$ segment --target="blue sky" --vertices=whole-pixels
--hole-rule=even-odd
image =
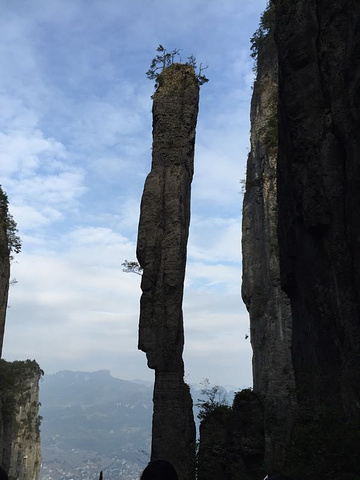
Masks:
[[[144,181],[151,164],[151,113],[153,84],[145,75],[159,43],[169,49],[180,48],[183,58],[193,53],[199,62],[210,65],[206,73],[210,81],[201,87],[192,196],[192,212],[184,302],[186,380],[194,384],[207,376],[212,382],[237,386],[251,385],[251,347],[245,336],[249,329],[248,316],[240,298],[241,276],[240,234],[242,197],[240,179],[244,178],[249,142],[249,112],[253,77],[249,38],[256,29],[266,4],[265,0],[130,0],[0,0],[2,13],[0,20],[0,55],[2,70],[0,81],[0,181],[9,198],[11,212],[17,222],[24,247],[12,265],[12,274],[19,282],[11,287],[3,355],[7,360],[36,358],[47,374],[66,369],[90,371],[107,368],[115,377],[153,379],[153,372],[147,368],[145,355],[137,350],[137,336],[140,290],[138,276],[122,272],[121,262],[135,259],[136,238],[140,202]]]

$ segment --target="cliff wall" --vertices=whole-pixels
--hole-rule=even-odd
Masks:
[[[290,298],[293,321],[293,361],[299,401],[303,403],[323,404],[336,409],[353,422],[359,420],[360,412],[360,224],[359,220],[360,200],[360,108],[360,2],[341,0],[334,2],[307,0],[292,2],[276,0],[277,18],[276,41],[279,53],[279,140],[278,173],[279,234],[282,287]]]
[[[360,390],[359,251],[360,167],[359,104],[360,82],[360,3],[341,0],[333,3],[317,0],[275,0],[268,10],[275,13],[273,27],[254,36],[258,49],[257,74],[251,108],[251,151],[249,156],[243,214],[243,298],[249,310],[253,351],[254,390],[263,395],[265,427],[265,467],[270,470],[285,470],[295,478],[356,478],[360,473],[357,459],[360,455]],[[270,41],[275,30],[275,46]]]
[[[9,480],[38,480],[41,463],[40,438],[40,419],[38,415],[39,407],[39,381],[42,373],[37,363],[29,360],[25,361],[7,362],[0,359],[0,463],[9,474]]]
[[[8,243],[7,221],[8,219],[8,204],[6,195],[0,185],[0,359],[2,355],[2,351],[4,335],[6,314],[7,310],[10,273],[10,251]]]
[[[282,287],[290,299],[293,320],[292,353],[297,395],[300,408],[287,463],[302,464],[308,479],[315,474],[320,478],[345,475],[360,475],[358,460],[360,453],[360,313],[359,309],[360,253],[360,223],[358,217],[360,206],[360,138],[359,134],[360,120],[359,100],[360,86],[360,2],[307,0],[292,2],[276,0],[276,41],[279,57],[279,106],[278,196],[280,263]]]
[[[285,451],[296,409],[295,381],[291,355],[292,333],[292,318],[289,298],[281,288],[279,257],[277,191],[277,168],[278,136],[277,121],[278,82],[277,53],[273,34],[273,20],[260,36],[257,46],[257,72],[251,104],[251,148],[247,163],[246,186],[243,204],[242,246],[243,258],[242,296],[249,312],[250,320],[250,337],[253,350],[253,382],[254,392],[261,394],[264,399],[265,415],[265,463],[271,471],[281,469],[285,456]],[[264,13],[274,18],[274,10],[273,6]]]
[[[146,180],[142,199],[138,235],[137,256],[143,271],[141,286],[143,292],[140,305],[139,348],[146,353],[149,368],[155,369],[154,403],[151,460],[164,459],[169,461],[175,466],[181,480],[195,479],[195,427],[192,410],[192,401],[189,388],[183,380],[184,368],[182,356],[184,341],[182,305],[188,234],[190,218],[190,189],[193,173],[195,133],[199,98],[199,86],[192,67],[188,65],[174,64],[164,70],[158,78],[158,87],[154,95],[153,108],[153,147],[151,171]]]

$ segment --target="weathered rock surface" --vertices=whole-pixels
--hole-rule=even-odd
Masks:
[[[264,399],[266,424],[265,433],[265,462],[270,470],[280,470],[285,458],[285,449],[288,442],[296,406],[295,382],[291,355],[292,333],[292,319],[289,298],[281,289],[279,258],[277,207],[277,120],[278,85],[277,54],[272,31],[259,46],[257,61],[257,76],[254,86],[251,107],[251,148],[247,164],[246,188],[243,205],[242,249],[243,253],[243,272],[242,293],[243,299],[249,311],[250,319],[251,342],[253,350],[253,379],[254,391],[261,394]]]
[[[256,394],[248,390],[244,390],[236,394],[232,408],[226,407],[218,407],[203,420],[200,426],[200,445],[198,463],[198,480],[257,480],[264,475],[263,463],[264,457],[264,411],[262,403]]]
[[[360,199],[360,108],[360,3],[346,0],[331,2],[308,0],[293,2],[277,0],[277,30],[276,39],[279,55],[279,132],[278,187],[280,262],[283,289],[290,298],[293,320],[292,353],[299,403],[324,406],[337,409],[340,422],[343,415],[353,423],[360,420]]]
[[[328,478],[360,474],[357,458],[360,454],[360,341],[359,288],[360,274],[359,251],[360,167],[359,104],[360,82],[359,54],[360,42],[360,4],[343,0],[337,2],[276,0],[276,44],[279,58],[262,57],[259,49],[258,77],[254,90],[252,109],[252,151],[249,157],[247,187],[244,209],[244,276],[243,295],[250,312],[252,340],[254,351],[254,389],[264,394],[266,455],[266,465],[277,469],[282,464],[277,460],[285,455],[285,468],[296,478]],[[279,124],[278,132],[273,132],[269,120],[269,103],[277,66],[278,70],[279,97],[276,101]],[[268,436],[273,437],[274,425],[276,434],[272,445],[281,445],[280,452],[269,449]],[[276,144],[278,140],[278,153],[276,162]],[[285,429],[279,423],[283,417]]]
[[[41,463],[40,436],[40,420],[38,415],[39,407],[39,381],[42,373],[37,363],[29,360],[25,361],[7,362],[0,359],[0,463],[8,473],[10,480],[38,480]]]
[[[6,199],[0,185],[0,359],[2,355],[2,351],[6,316],[8,299],[10,272],[10,250],[8,245],[7,228],[8,205]]]
[[[244,269],[243,297],[250,311],[252,343],[254,351],[254,389],[264,395],[265,421],[265,463],[270,468],[279,469],[285,457],[285,468],[296,478],[326,478],[360,474],[357,459],[360,454],[360,331],[359,292],[360,272],[359,253],[360,167],[359,104],[360,82],[359,54],[360,42],[360,4],[343,0],[337,2],[276,0],[276,49],[271,57],[268,45],[266,57],[259,48],[258,73],[252,104],[252,149],[249,157],[245,198],[243,231]],[[271,121],[278,113],[278,132]],[[275,94],[278,68],[278,100]]]
[[[180,480],[195,478],[195,428],[192,410],[192,402],[188,387],[183,381],[184,369],[182,356],[184,340],[182,304],[188,233],[190,217],[190,189],[193,173],[194,146],[199,96],[199,86],[192,67],[187,65],[173,64],[162,72],[158,81],[159,85],[154,95],[153,110],[153,147],[151,171],[146,180],[142,200],[138,235],[137,256],[143,271],[139,334],[139,348],[146,353],[149,368],[155,368],[154,406],[152,448],[152,459],[162,458],[172,462],[178,471]]]

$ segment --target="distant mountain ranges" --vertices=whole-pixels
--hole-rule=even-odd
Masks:
[[[139,470],[148,462],[150,454],[152,411],[153,406],[152,401],[153,385],[149,382],[119,380],[111,376],[107,369],[93,372],[62,371],[52,375],[45,375],[40,385],[40,413],[42,417],[41,434],[43,465],[61,464],[65,472],[82,464],[86,465],[96,460],[101,468],[105,468],[100,459],[118,459],[130,465],[138,466]],[[194,404],[200,396],[199,386],[192,389]],[[230,402],[234,392],[229,392]],[[195,418],[198,409],[194,407]],[[63,478],[56,475],[52,478]]]

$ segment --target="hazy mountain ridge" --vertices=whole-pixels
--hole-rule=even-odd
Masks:
[[[138,478],[141,471],[149,460],[150,453],[153,385],[149,382],[139,380],[129,381],[113,378],[107,369],[94,372],[64,371],[50,375],[45,375],[40,385],[40,396],[42,421],[41,430],[43,465],[41,480],[86,479],[95,478],[100,470],[104,470],[107,480],[117,479],[130,480]],[[195,385],[190,388],[195,405],[200,397],[201,386]],[[231,403],[234,391],[227,392],[228,403]],[[198,408],[194,406],[194,416],[197,424]]]
[[[152,406],[152,386],[113,378],[107,369],[95,372],[80,372],[64,371],[51,375],[46,375],[40,387],[41,414],[43,418],[41,429],[43,464],[42,479],[83,478],[90,478],[101,469],[107,470],[107,479],[114,477],[128,479],[135,478],[147,462],[150,449]]]

